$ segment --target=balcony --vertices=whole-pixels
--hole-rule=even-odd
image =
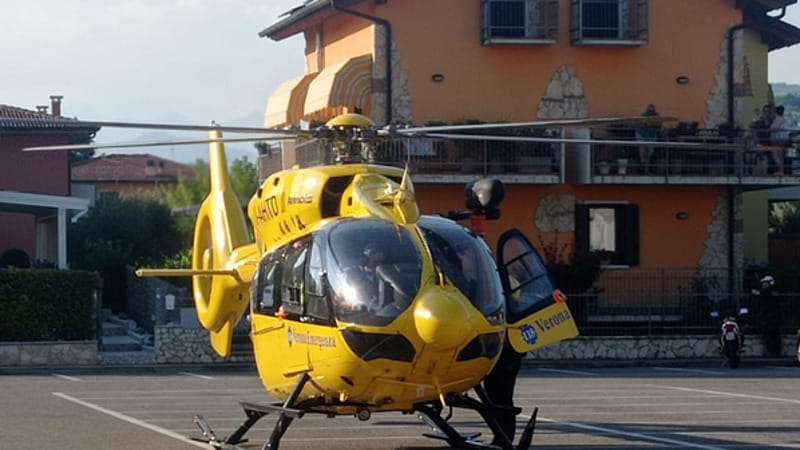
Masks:
[[[462,184],[482,177],[491,176],[509,184],[563,184],[564,153],[561,144],[517,142],[491,142],[480,140],[459,140],[415,138],[381,141],[373,147],[364,149],[362,154],[369,163],[402,167],[409,166],[415,183]],[[297,145],[296,150],[297,162],[302,168],[332,163],[330,152],[326,150],[325,145],[318,141],[311,141]]]
[[[559,8],[558,0],[482,0],[481,5],[482,22],[481,33],[482,45],[546,45],[553,44],[557,41],[558,33]]]
[[[572,0],[571,9],[571,40],[574,46],[640,46],[646,44],[648,39],[649,23],[649,0]]]
[[[713,185],[775,186],[800,184],[800,158],[796,146],[784,147],[768,145],[768,139],[747,138],[743,135],[732,137],[721,136],[716,130],[700,130],[689,135],[675,134],[675,130],[617,129],[595,132],[595,139],[607,139],[612,143],[606,144],[578,145],[575,151],[576,171],[575,181],[580,184]],[[641,141],[653,141],[651,146]],[[628,144],[624,140],[640,142]]]

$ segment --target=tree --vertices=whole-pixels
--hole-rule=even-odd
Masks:
[[[71,226],[68,234],[72,267],[82,269],[100,272],[104,283],[104,305],[118,311],[124,308],[126,267],[157,266],[165,260],[175,255],[185,247],[185,243],[169,208],[163,204],[152,199],[107,197],[100,200],[85,217]]]
[[[202,160],[196,160],[194,167],[195,176],[191,179],[179,175],[178,182],[175,186],[166,187],[162,188],[162,199],[172,208],[180,208],[198,205],[205,199],[210,190],[210,174],[208,164]],[[238,198],[243,202],[247,201],[255,192],[258,187],[258,178],[256,166],[245,157],[233,161],[229,169],[229,175],[232,187]]]

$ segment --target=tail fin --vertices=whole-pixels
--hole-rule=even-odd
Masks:
[[[227,357],[230,353],[233,330],[247,308],[249,297],[249,284],[255,272],[258,255],[255,245],[250,243],[244,215],[238,199],[233,191],[228,174],[224,145],[220,142],[211,142],[209,146],[210,192],[201,205],[196,222],[194,236],[192,270],[221,270],[234,271],[237,276],[221,275],[193,275],[193,293],[199,321],[210,333],[211,345],[220,356]],[[209,132],[209,139],[222,139],[222,132],[216,130]]]

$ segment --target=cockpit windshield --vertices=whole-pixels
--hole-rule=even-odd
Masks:
[[[493,316],[503,312],[504,300],[502,286],[497,269],[487,246],[463,227],[448,220],[432,217],[423,217],[418,223],[424,238],[429,247],[434,263],[477,309],[487,316]]]
[[[336,316],[340,321],[372,326],[386,326],[408,308],[420,289],[422,270],[421,254],[410,233],[405,229],[380,220],[338,221],[329,227],[329,266],[328,274]]]

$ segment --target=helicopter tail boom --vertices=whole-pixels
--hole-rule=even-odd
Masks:
[[[233,330],[245,311],[249,300],[249,284],[254,275],[258,258],[258,250],[250,241],[244,215],[239,200],[233,191],[228,174],[224,146],[219,140],[223,136],[219,130],[209,131],[209,138],[218,141],[209,143],[210,193],[201,205],[195,227],[192,260],[193,293],[199,321],[210,333],[211,345],[220,356],[227,357],[230,353]]]

